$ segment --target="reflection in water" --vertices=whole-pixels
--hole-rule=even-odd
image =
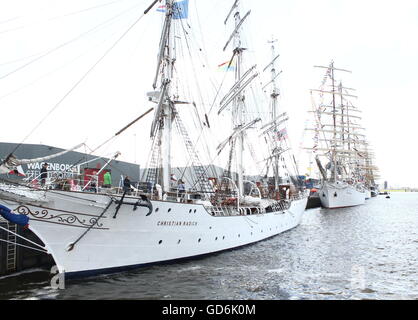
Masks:
[[[154,266],[123,273],[71,281],[67,283],[65,290],[55,290],[50,287],[51,275],[46,271],[38,271],[0,279],[0,299],[276,299],[418,299],[418,209],[418,193],[392,194],[390,200],[382,196],[365,201],[366,205],[350,208],[329,210],[323,209],[314,209],[306,211],[301,224],[297,228],[262,242],[239,249],[216,254],[202,259],[167,265]]]

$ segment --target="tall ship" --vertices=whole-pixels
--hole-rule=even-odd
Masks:
[[[314,120],[314,127],[306,130],[313,132],[313,145],[306,148],[312,153],[319,171],[321,180],[320,187],[318,191],[322,206],[326,208],[337,208],[355,206],[364,204],[368,194],[364,182],[364,159],[368,145],[365,139],[364,129],[360,124],[360,111],[351,101],[357,97],[353,94],[354,89],[343,86],[342,80],[337,82],[336,73],[347,73],[352,72],[344,69],[336,68],[333,61],[327,66],[315,66],[326,70],[319,89],[311,89],[312,107],[312,113]]]
[[[375,164],[374,154],[370,147],[369,143],[366,149],[364,155],[362,163],[359,163],[359,168],[363,170],[364,183],[367,195],[366,199],[378,196],[378,185],[377,181],[380,177],[378,168]]]
[[[179,54],[180,48],[190,49],[184,22],[188,14],[188,1],[165,0],[165,5],[157,7],[164,15],[158,49],[157,65],[151,91],[148,96],[153,112],[151,127],[141,134],[149,136],[151,143],[148,160],[139,182],[134,184],[126,178],[120,187],[103,185],[100,179],[104,169],[119,157],[118,152],[101,168],[86,178],[71,166],[65,175],[54,176],[51,172],[26,182],[3,179],[0,183],[0,214],[10,221],[25,225],[37,235],[44,245],[29,244],[52,255],[59,271],[70,278],[117,271],[157,263],[201,256],[250,244],[269,238],[296,227],[300,222],[307,203],[306,190],[296,184],[283,163],[289,151],[284,142],[287,138],[283,130],[286,115],[277,111],[274,64],[277,57],[268,65],[272,73],[270,103],[257,103],[255,108],[247,92],[255,91],[256,65],[246,66],[246,48],[242,46],[241,36],[245,22],[252,11],[241,14],[239,0],[234,2],[224,24],[232,24],[232,32],[223,50],[231,48],[232,54],[227,66],[234,78],[230,88],[214,109],[199,114],[205,105],[187,95],[200,82],[195,77],[193,86],[180,81],[183,65],[192,63],[193,55]],[[214,126],[218,115],[230,119],[230,134],[212,150],[205,142],[206,130]],[[20,165],[32,163],[46,163],[55,156],[66,152],[33,159],[20,159],[11,153],[0,162],[2,173],[18,170]],[[212,152],[225,160],[222,172],[213,171],[213,161],[204,165],[202,156]],[[176,154],[182,156],[185,162],[184,170],[173,172],[178,166],[173,163]],[[190,129],[194,112],[201,121],[194,131]],[[143,13],[148,14],[154,12],[158,1],[154,1]],[[266,167],[272,167],[273,177],[267,175]],[[259,174],[252,174],[248,167],[259,169]]]

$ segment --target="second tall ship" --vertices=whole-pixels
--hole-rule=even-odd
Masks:
[[[365,203],[365,199],[369,198],[371,193],[367,186],[367,168],[368,154],[368,144],[366,140],[364,129],[360,124],[360,111],[351,101],[357,97],[353,94],[354,89],[343,86],[342,81],[336,81],[336,72],[348,73],[352,71],[336,68],[333,61],[327,66],[315,66],[326,70],[320,88],[311,90],[312,104],[312,111],[314,122],[314,128],[306,128],[313,133],[313,146],[308,148],[312,153],[319,171],[321,179],[320,187],[318,192],[323,208],[337,208],[361,205]]]

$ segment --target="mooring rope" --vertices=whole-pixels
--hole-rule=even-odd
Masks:
[[[43,248],[41,249],[46,250],[43,252],[48,252],[47,248],[44,247],[24,237],[12,231],[1,226],[0,225],[0,229],[1,229],[18,237],[28,242],[37,246],[38,247]]]

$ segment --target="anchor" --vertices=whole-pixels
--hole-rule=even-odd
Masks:
[[[152,213],[153,209],[152,203],[151,202],[148,198],[148,197],[144,195],[140,195],[140,197],[141,199],[133,203],[131,202],[124,202],[124,196],[122,196],[121,200],[117,200],[116,202],[118,205],[117,210],[115,213],[114,219],[116,216],[116,214],[122,204],[127,205],[132,205],[133,207],[133,211],[136,211],[138,207],[145,207],[149,209],[148,213],[145,215],[148,216]]]

